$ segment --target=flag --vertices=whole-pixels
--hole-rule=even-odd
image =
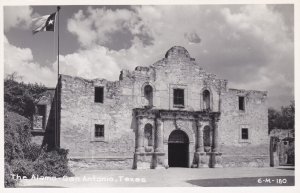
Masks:
[[[33,19],[32,22],[32,30],[33,34],[34,34],[41,31],[54,31],[55,21],[56,12],[50,15],[46,15],[39,17]]]

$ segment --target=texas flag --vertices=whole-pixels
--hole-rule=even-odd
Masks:
[[[32,29],[33,34],[34,34],[41,31],[54,31],[55,21],[56,12],[50,15],[46,15],[39,17],[33,19],[32,22]]]

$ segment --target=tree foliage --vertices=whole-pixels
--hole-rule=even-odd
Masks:
[[[61,177],[65,175],[72,175],[68,167],[68,161],[67,157],[68,151],[63,149],[54,149],[50,151],[47,150],[47,147],[42,148],[42,147],[36,144],[31,142],[31,130],[30,132],[31,125],[30,121],[26,118],[14,112],[11,112],[5,109],[4,114],[4,124],[5,142],[4,146],[5,168],[5,187],[14,187],[16,182],[16,181],[12,179],[11,174],[22,176],[29,178],[33,175],[46,176],[52,176]]]
[[[31,128],[30,121],[26,118],[16,113],[8,111],[9,110],[5,109],[4,114],[4,139],[5,137],[4,150],[5,160],[9,163],[14,159],[23,159],[25,155],[24,156],[24,151],[29,148],[31,140],[31,136],[30,129]]]
[[[32,120],[31,118],[35,110],[35,102],[47,88],[42,85],[36,84],[24,84],[26,83],[16,81],[17,75],[14,73],[7,76],[4,81],[4,100],[5,104],[4,109],[4,136],[5,140],[4,147],[5,169],[5,179],[4,183],[5,187],[15,187],[16,180],[12,179],[11,174],[22,176],[26,176],[29,178],[33,175],[43,175],[60,177],[66,175],[72,175],[68,167],[67,151],[63,149],[55,149],[51,151],[47,151],[47,147],[42,148],[41,146],[31,142],[31,134]]]
[[[10,111],[16,112],[17,113],[27,118],[31,118],[33,114],[35,109],[34,102],[40,97],[42,93],[46,91],[46,87],[42,85],[36,83],[34,84],[27,84],[23,82],[20,82],[16,81],[17,77],[18,76],[14,73],[12,74],[7,76],[4,81],[4,96],[5,108],[6,108]]]
[[[269,128],[269,132],[274,129],[280,129],[287,130],[289,129],[294,130],[295,124],[295,102],[293,101],[291,101],[290,105],[283,107],[282,106],[280,110],[278,110],[271,108],[268,110]]]

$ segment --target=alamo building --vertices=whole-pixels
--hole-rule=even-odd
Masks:
[[[173,167],[201,168],[206,167],[214,168],[219,167],[257,167],[270,166],[268,126],[267,91],[245,90],[228,88],[228,81],[217,77],[213,74],[207,72],[191,57],[185,48],[178,46],[174,46],[167,51],[164,58],[149,66],[137,66],[134,71],[122,70],[118,81],[110,81],[103,79],[95,79],[91,80],[65,75],[60,75],[56,89],[48,89],[36,103],[36,112],[33,118],[33,140],[38,143],[50,147],[59,147],[69,150],[69,164],[75,167],[95,167],[101,169],[153,169]]]

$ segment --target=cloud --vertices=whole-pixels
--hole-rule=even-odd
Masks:
[[[75,53],[63,56],[61,56],[60,63],[61,70],[61,74],[65,74],[75,76],[77,76],[89,79],[100,78],[104,78],[110,80],[117,80],[119,76],[120,69],[116,61],[111,55],[110,51],[106,48],[101,46],[96,46],[91,49],[80,50]],[[54,64],[55,68],[56,70],[56,64]]]
[[[79,10],[72,19],[69,19],[67,27],[69,31],[77,37],[79,42],[81,46],[86,48],[91,47],[95,45],[104,45],[113,42],[114,38],[113,34],[122,33],[119,35],[124,35],[124,32],[129,31],[134,34],[146,35],[141,32],[142,27],[139,23],[136,13],[126,9],[119,9],[113,10],[102,8],[93,9],[92,7],[88,7],[86,11]],[[129,42],[134,37],[125,37]],[[115,42],[116,44],[120,44],[120,42]]]
[[[279,12],[275,11],[264,5],[258,5],[256,6],[244,6],[239,9],[239,11],[234,13],[227,8],[222,9],[222,13],[228,25],[228,30],[235,33],[236,37],[231,37],[231,43],[238,41],[243,41],[243,43],[237,44],[236,48],[241,51],[235,50],[236,53],[231,54],[236,58],[233,58],[231,62],[240,61],[240,64],[236,63],[228,66],[234,68],[235,74],[233,78],[234,81],[232,85],[241,88],[245,87],[250,89],[269,90],[270,105],[277,107],[284,102],[284,103],[288,104],[290,100],[294,99],[294,53],[294,44],[293,37],[290,33],[289,25]],[[234,74],[228,69],[226,74],[231,75]],[[240,50],[246,50],[245,54]],[[225,64],[231,60],[225,60]],[[240,55],[242,58],[238,59]]]
[[[77,38],[80,47],[75,53],[61,56],[61,73],[88,78],[105,78],[111,80],[117,80],[121,69],[128,69],[132,70],[137,66],[148,66],[161,59],[169,48],[175,45],[179,45],[185,47],[193,58],[207,71],[216,74],[221,78],[228,79],[231,87],[246,89],[265,90],[269,91],[270,105],[277,107],[281,105],[288,104],[290,100],[294,98],[294,54],[293,25],[290,18],[292,14],[287,14],[290,7],[281,8],[263,5],[223,5],[215,6],[209,5],[193,6],[162,6],[132,6],[128,9],[118,9],[94,8],[90,7],[85,10],[80,10],[69,19],[67,27],[68,31]],[[37,71],[42,70],[40,66],[34,63],[30,49],[23,49],[15,47],[8,43],[9,47],[16,49],[7,53],[17,53],[17,60],[7,54],[6,58],[13,63],[14,70],[18,70],[15,63],[20,62],[36,65]],[[56,70],[56,63],[50,69],[42,69],[50,74]],[[41,77],[42,80],[47,78]]]
[[[31,22],[32,8],[28,6],[4,6],[4,28],[5,32],[9,31],[11,28],[16,27],[23,28],[27,28],[30,26]]]
[[[92,49],[86,50],[79,50],[75,53],[66,55],[60,55],[60,74],[64,74],[68,75],[77,76],[89,79],[98,78],[104,78],[110,80],[114,80],[118,79],[120,69],[117,63],[112,55],[118,53],[116,52],[107,50],[107,48],[100,46],[96,46]],[[16,72],[21,78],[23,82],[39,83],[43,84],[49,87],[55,87],[57,80],[57,62],[54,62],[52,66],[42,66],[34,61],[34,58],[31,49],[27,48],[23,48],[17,47],[9,43],[9,42],[4,35],[4,70],[6,75]]]
[[[293,79],[294,65],[293,57],[294,47],[291,23],[286,14],[280,12],[280,7],[275,9],[271,6],[261,5],[195,6],[162,6],[133,6],[129,9],[119,10],[94,9],[90,7],[86,12],[80,11],[69,21],[69,26],[83,26],[83,35],[74,28],[67,28],[76,36],[83,47],[98,45],[106,46],[109,51],[106,56],[113,57],[120,68],[132,69],[138,65],[149,65],[162,58],[167,50],[174,45],[184,46],[197,61],[208,71],[216,74],[222,78],[228,79],[233,87],[248,89],[268,90],[270,94],[270,104],[276,106],[293,99],[294,85]],[[128,36],[131,43],[116,52],[109,42],[113,42],[112,35],[121,30],[126,30],[132,34]],[[151,43],[145,44],[141,34],[151,39]]]
[[[201,40],[197,34],[198,33],[192,32],[190,33],[185,33],[184,36],[189,43],[200,43],[201,41]]]
[[[41,83],[45,85],[51,86],[55,86],[56,80],[56,76],[57,78],[55,71],[47,67],[43,67],[39,64],[34,62],[33,57],[31,50],[32,49],[26,48],[20,48],[10,44],[6,37],[4,35],[4,66],[5,74],[11,74],[15,72],[16,72],[18,76],[21,76],[22,80],[22,81],[26,82],[37,83]]]

